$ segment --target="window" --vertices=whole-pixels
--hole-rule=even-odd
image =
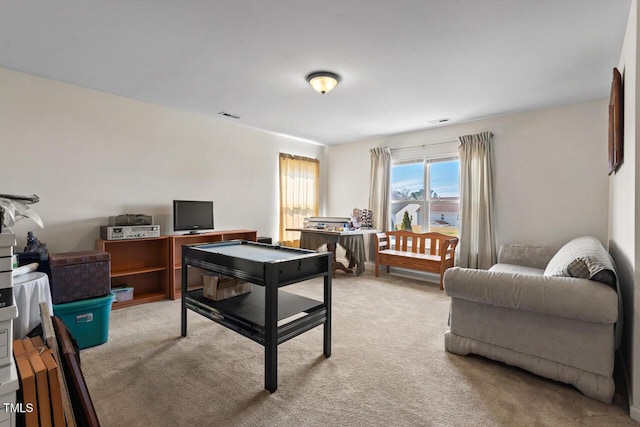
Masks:
[[[412,160],[394,161],[391,168],[391,198],[390,207],[391,229],[410,229],[416,232],[434,231],[457,237],[459,217],[459,160],[456,156],[445,158],[424,158]]]
[[[280,224],[279,239],[282,245],[288,246],[299,247],[299,232],[286,231],[287,228],[303,228],[305,218],[318,215],[319,207],[319,161],[315,159],[280,153]]]

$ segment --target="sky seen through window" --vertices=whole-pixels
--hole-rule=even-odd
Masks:
[[[441,197],[459,197],[459,160],[455,160],[430,163],[431,177],[431,189]],[[396,165],[392,166],[391,181],[392,193],[396,191],[418,192],[424,185],[424,164],[421,162]]]

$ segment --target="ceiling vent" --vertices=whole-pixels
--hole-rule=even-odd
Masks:
[[[451,121],[451,119],[449,118],[440,118],[442,119],[438,119],[427,121],[428,126],[429,125],[434,125],[446,123]]]
[[[240,117],[236,115],[234,115],[223,111],[218,113],[218,114],[222,116],[231,118],[235,119],[239,119]]]

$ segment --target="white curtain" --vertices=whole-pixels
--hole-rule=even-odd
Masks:
[[[281,245],[286,246],[299,247],[300,232],[287,231],[288,228],[302,228],[304,224],[304,218],[318,215],[319,209],[319,161],[315,159],[292,155],[280,152],[280,216],[279,239]]]
[[[486,132],[474,135],[459,136],[460,170],[460,224],[457,266],[480,269],[487,269],[496,263],[496,252],[493,205],[492,155],[492,133]]]
[[[391,153],[389,147],[377,147],[370,150],[371,160],[369,203],[369,208],[372,212],[372,220],[374,228],[384,231],[388,229],[389,217],[390,175]]]

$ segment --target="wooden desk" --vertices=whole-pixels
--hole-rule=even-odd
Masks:
[[[364,239],[364,231],[357,230],[351,231],[332,231],[307,228],[297,228],[293,229],[287,229],[287,231],[298,231],[301,233],[300,248],[316,250],[326,243],[328,251],[332,253],[333,261],[333,272],[335,277],[336,270],[340,270],[346,273],[353,273],[355,267],[355,272],[358,276],[365,271],[365,261],[366,257]],[[338,244],[345,248],[347,258],[350,264],[346,267],[336,259],[336,245]]]

